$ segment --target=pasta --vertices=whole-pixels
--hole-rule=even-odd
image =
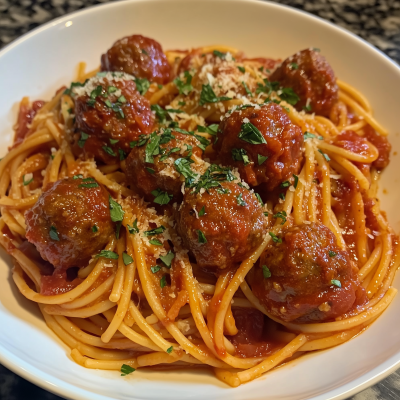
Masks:
[[[364,330],[389,306],[397,291],[391,286],[400,261],[398,240],[375,201],[380,171],[388,164],[387,130],[374,118],[369,101],[351,85],[334,78],[322,100],[304,83],[286,81],[307,65],[300,64],[299,53],[282,63],[266,58],[249,59],[238,50],[224,46],[210,46],[188,51],[162,51],[158,43],[136,34],[128,39],[141,47],[140,63],[131,69],[129,61],[115,67],[115,55],[124,44],[117,42],[102,58],[102,68],[87,72],[85,63],[80,63],[76,80],[69,88],[62,87],[50,101],[30,103],[28,98],[22,99],[14,144],[0,162],[0,243],[13,258],[13,279],[21,294],[38,304],[48,327],[70,348],[73,361],[86,368],[121,371],[124,376],[139,368],[166,368],[211,367],[217,378],[235,388],[304,353],[329,348],[349,340]],[[323,293],[351,293],[348,307],[334,314],[338,306],[332,298],[314,306],[313,300],[302,301],[303,282],[293,282],[291,294],[282,299],[288,265],[282,250],[290,252],[290,235],[307,234],[311,244],[315,229],[320,236],[315,252],[296,259],[299,265],[329,248],[321,244],[324,237],[330,246],[324,262],[333,270],[332,264],[339,261],[346,273],[331,276]],[[239,209],[248,210],[242,218],[221,200],[230,198]],[[266,300],[269,284],[280,302],[279,308]],[[279,156],[270,149],[277,136],[283,149]],[[318,266],[316,286],[309,289],[317,291],[322,267],[315,260],[307,261]],[[256,117],[263,112],[271,113],[256,126]],[[215,238],[208,233],[207,220],[217,232]],[[277,129],[273,136],[263,138],[264,130]],[[240,132],[230,141],[238,119]],[[257,146],[257,160],[248,146]],[[262,324],[255,334],[250,325]],[[308,50],[312,57],[321,57],[314,51]],[[268,156],[262,148],[270,145]]]

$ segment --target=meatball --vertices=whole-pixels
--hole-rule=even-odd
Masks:
[[[214,144],[214,148],[218,153],[218,157],[224,165],[230,165],[238,168],[241,175],[246,182],[252,186],[256,186],[264,183],[267,190],[271,191],[281,183],[299,172],[302,159],[303,134],[300,128],[292,123],[280,106],[274,103],[269,103],[261,108],[249,107],[234,111],[230,116],[221,122],[218,132],[217,140]]]
[[[176,216],[178,231],[186,248],[190,250],[199,266],[207,268],[217,268],[221,269],[229,267],[244,260],[261,243],[266,231],[266,219],[259,201],[253,192],[235,182],[226,182],[220,182],[218,187],[212,187],[205,191],[201,190],[187,190],[184,196],[183,203]],[[217,182],[211,179],[208,187]]]
[[[75,98],[75,133],[72,139],[73,143],[73,151],[76,156],[82,155],[87,158],[92,157],[107,164],[111,164],[124,159],[130,150],[130,142],[137,140],[140,135],[151,133],[154,122],[154,117],[151,111],[149,101],[138,93],[132,76],[120,73],[108,73],[90,79],[82,86],[74,86],[71,92],[72,97]]]
[[[254,274],[250,279],[253,292],[270,313],[281,320],[301,322],[323,321],[334,318],[345,313],[354,305],[359,287],[354,265],[351,260],[348,252],[340,249],[337,244],[336,237],[327,227],[319,223],[311,223],[287,228],[277,237],[276,242],[267,248],[260,260],[260,265],[253,270]]]
[[[177,171],[174,164],[176,160],[183,157],[188,158],[194,157],[201,158],[203,152],[196,137],[167,129],[164,129],[159,132],[155,132],[151,134],[148,141],[139,141],[130,153],[126,161],[126,174],[128,182],[136,192],[148,201],[154,201],[158,194],[153,193],[165,192],[172,197],[175,202],[181,200],[183,196],[181,190],[184,180]],[[154,155],[149,155],[149,150],[153,147],[157,150],[152,150]],[[154,143],[159,145],[153,146]]]
[[[75,177],[61,180],[48,184],[35,205],[25,213],[25,218],[27,226],[26,237],[28,241],[34,244],[44,260],[48,261],[56,267],[66,269],[72,266],[82,266],[89,260],[91,256],[103,248],[114,231],[114,225],[110,217],[109,202],[109,195],[106,189],[92,178],[83,179],[75,175]]]
[[[306,49],[295,54],[285,60],[274,72],[269,79],[272,81],[277,81],[284,87],[293,89],[300,99],[295,106],[298,111],[304,110],[324,116],[329,116],[332,106],[338,101],[338,89],[334,72],[324,57],[317,51],[310,49]]]
[[[160,44],[155,40],[139,35],[132,35],[121,39],[115,42],[111,48],[101,57],[101,71],[121,71],[133,75],[138,78],[144,78],[159,84],[165,84],[169,82],[171,77],[171,68]]]

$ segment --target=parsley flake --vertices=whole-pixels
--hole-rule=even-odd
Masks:
[[[33,180],[33,176],[27,181],[25,180],[25,176],[27,175],[23,175],[23,185],[26,186],[33,182],[34,178]]]
[[[202,85],[202,90],[200,96],[200,101],[199,103],[201,106],[207,103],[215,103],[220,101],[224,101],[231,100],[231,98],[225,96],[219,97],[217,97],[211,86],[208,84],[206,85]]]
[[[320,149],[318,149],[318,153],[319,151],[324,157],[327,162],[329,162],[331,160],[329,156]]]
[[[297,188],[299,179],[297,175],[293,174],[292,174],[294,178],[294,186],[295,190]]]
[[[102,146],[102,149],[108,154],[114,157],[116,157],[116,155],[114,151],[110,147],[106,146]]]
[[[290,182],[288,180],[283,182],[282,182],[280,186],[283,188],[289,187],[290,186]]]
[[[291,69],[297,70],[299,67],[297,63],[294,62],[290,64]]]
[[[258,193],[254,193],[257,198],[257,199],[261,205],[262,208],[264,205],[263,201],[262,201],[261,197]]]
[[[213,53],[215,56],[220,58],[224,60],[226,56],[226,53],[221,52],[217,50],[214,50]]]
[[[55,226],[51,226],[49,233],[50,238],[55,241],[59,241],[60,240],[59,237],[57,230]]]
[[[216,136],[217,134],[218,129],[219,125],[217,124],[212,124],[207,127],[206,127],[199,125],[197,127],[198,132],[205,133],[207,133],[213,136]]]
[[[101,252],[95,256],[95,258],[99,258],[101,257],[109,259],[115,259],[115,260],[119,258],[118,254],[112,251],[106,250],[101,250]]]
[[[269,269],[266,265],[262,265],[262,270],[264,278],[266,279],[270,278],[272,274],[271,273]]]
[[[267,143],[265,139],[261,133],[256,126],[255,127],[252,123],[248,122],[249,123],[244,123],[241,125],[241,129],[238,135],[238,137],[242,140],[251,144],[265,144]]]
[[[245,73],[245,68],[242,66],[237,66],[238,70],[243,73]]]
[[[144,230],[143,235],[147,237],[157,235],[162,233],[167,229],[162,225],[158,227],[151,230],[145,231]]]
[[[136,218],[132,225],[132,228],[128,223],[127,227],[130,234],[135,234],[139,232],[138,225],[137,227],[137,222],[138,222]]]
[[[245,149],[241,148],[240,149],[234,148],[232,150],[232,159],[236,161],[243,161],[244,165],[248,165],[250,162],[249,158]]]
[[[282,239],[276,236],[273,232],[269,232],[269,234],[271,237],[274,243],[282,243]]]
[[[135,371],[135,368],[132,367],[126,364],[123,364],[121,367],[121,376],[125,376],[129,374],[130,374]]]
[[[173,350],[173,346],[172,346],[170,347],[166,350],[167,353],[170,354]]]
[[[160,280],[160,287],[163,288],[167,285],[166,278],[165,274]]]
[[[155,265],[150,268],[150,269],[153,274],[154,274],[159,271],[161,270],[161,266],[157,265]]]
[[[155,198],[153,201],[154,203],[162,205],[168,204],[173,197],[173,195],[171,195],[166,192],[164,192],[159,189],[152,191],[151,194],[156,197]]]
[[[148,90],[150,86],[150,81],[145,78],[141,79],[139,78],[135,78],[135,80],[136,88],[141,95],[144,95]]]
[[[241,206],[245,206],[248,204],[243,200],[242,195],[242,193],[240,193],[236,198],[237,204]]]
[[[205,215],[205,206],[203,206],[198,213],[199,218],[200,217]]]
[[[287,215],[286,211],[280,211],[273,215],[274,218],[280,218],[282,220],[281,225],[284,225],[287,219]]]
[[[93,233],[99,232],[98,231],[98,227],[95,225],[93,225],[91,229]]]
[[[268,156],[265,156],[258,154],[258,165],[262,165],[268,158]]]
[[[295,105],[300,101],[300,97],[296,94],[292,88],[282,88],[280,93],[279,96],[281,99],[294,106]]]
[[[341,288],[341,282],[338,280],[331,280],[331,284],[340,288]]]
[[[149,243],[153,245],[160,246],[162,246],[162,243],[157,239],[153,239],[149,240]]]
[[[328,252],[329,256],[330,257],[334,257],[338,254],[336,252],[329,250],[329,254]]]
[[[74,180],[79,179],[83,179],[83,175],[81,174],[77,174],[79,175],[74,175],[73,178]]]
[[[89,135],[87,133],[81,132],[81,134],[80,138],[77,143],[80,148],[83,148],[87,139],[89,138]]]
[[[192,75],[187,71],[185,71],[184,75],[186,79],[184,83],[179,77],[174,80],[174,82],[177,88],[178,88],[179,94],[184,95],[188,95],[192,90],[193,92],[193,87],[191,84],[192,79]]]
[[[204,234],[201,230],[197,230],[198,236],[198,242],[203,244],[207,243],[207,240]]]
[[[175,257],[175,254],[173,252],[169,251],[166,256],[161,256],[159,257],[163,263],[164,263],[167,268],[171,268],[172,261]]]
[[[113,222],[117,222],[122,221],[125,213],[120,204],[114,200],[113,200],[111,196],[109,196],[109,207],[110,211],[111,219]]]
[[[123,252],[122,257],[123,257],[123,261],[126,266],[132,263],[133,262],[133,258],[128,254],[125,252]]]

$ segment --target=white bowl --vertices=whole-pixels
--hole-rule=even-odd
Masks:
[[[197,0],[167,0],[137,1],[109,3],[62,17],[39,28],[6,47],[0,54],[0,156],[4,155],[13,135],[12,128],[20,99],[27,95],[34,99],[49,99],[56,89],[72,80],[78,61],[86,61],[91,69],[99,64],[100,56],[116,40],[126,35],[140,33],[158,40],[165,49],[186,48],[212,44],[224,44],[242,49],[249,55],[284,58],[299,50],[312,46],[320,48],[333,67],[337,76],[358,88],[370,99],[377,118],[391,133],[390,138],[394,149],[400,149],[398,123],[399,117],[400,69],[395,63],[370,45],[345,30],[305,13],[272,3],[251,1]],[[36,305],[21,296],[12,281],[10,272],[11,262],[5,251],[0,251],[0,362],[13,371],[45,389],[74,400],[137,399],[271,399],[299,400],[304,399],[339,399],[347,397],[382,379],[396,368],[400,361],[400,341],[399,328],[400,298],[396,299],[386,312],[362,335],[336,348],[307,356],[289,365],[269,373],[258,380],[234,389],[226,387],[209,373],[188,371],[162,373],[139,371],[123,379],[119,373],[84,369],[69,359],[68,350],[46,326]],[[389,193],[381,194],[382,208],[387,211],[392,226],[399,232],[400,222],[399,191],[395,189],[399,181],[400,157],[392,156],[392,162],[384,174],[381,185]],[[399,288],[399,276],[395,284]]]

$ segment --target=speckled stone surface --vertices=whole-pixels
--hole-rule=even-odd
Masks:
[[[279,0],[275,2],[291,6],[312,13],[347,29],[360,36],[380,49],[400,64],[400,0]],[[93,5],[108,2],[108,0],[23,0],[18,1],[8,0],[0,0],[0,48],[6,45],[24,33],[52,19],[76,10]],[[61,398],[45,391],[19,377],[0,365],[0,400],[57,400]],[[351,400],[400,400],[400,369],[380,383],[352,397]]]

